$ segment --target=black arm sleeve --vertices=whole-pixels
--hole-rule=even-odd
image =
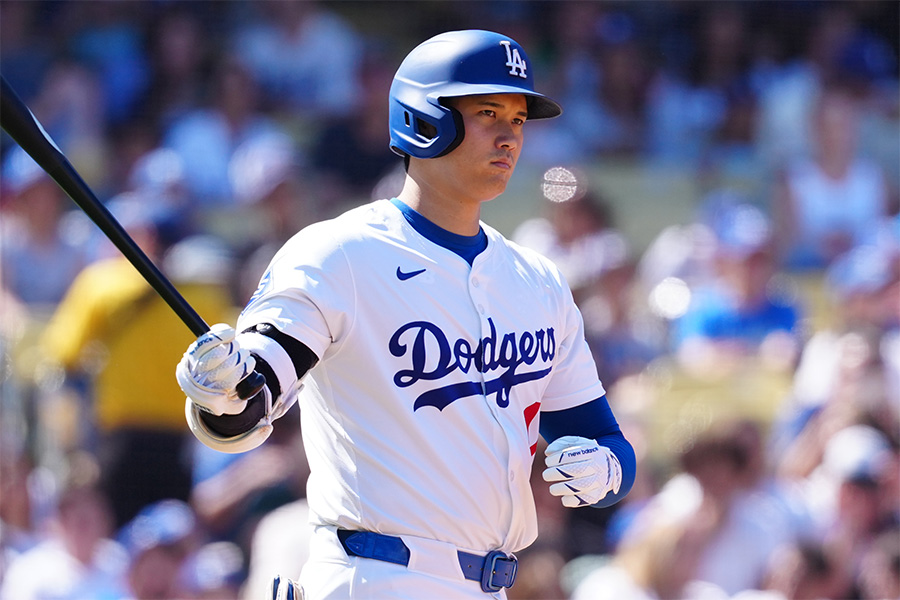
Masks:
[[[252,429],[265,415],[266,408],[264,395],[259,393],[248,401],[246,408],[239,414],[218,416],[200,411],[200,417],[210,430],[224,437],[234,437]],[[319,358],[305,344],[281,332],[269,324],[260,324],[244,332],[254,331],[271,338],[284,348],[291,359],[298,379],[303,377],[315,364]],[[273,400],[278,398],[282,392],[278,379],[270,365],[254,353],[256,361],[256,371],[264,376]]]
[[[274,326],[267,323],[262,323],[246,330],[244,332],[254,331],[270,338],[277,342],[286,352],[290,358],[294,366],[295,372],[298,379],[302,378],[318,361],[318,358],[312,350],[303,343],[288,335],[283,333]]]

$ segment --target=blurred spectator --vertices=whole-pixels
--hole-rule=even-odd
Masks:
[[[892,443],[885,433],[869,425],[851,421],[845,425],[836,424],[827,430],[820,430],[818,438],[803,437],[798,439],[807,445],[807,451],[815,454],[820,458],[808,475],[798,483],[815,526],[815,539],[821,541],[832,555],[839,568],[838,575],[846,597],[851,597],[851,588],[862,567],[862,560],[881,532],[897,523],[897,503],[896,490],[887,484],[892,474],[900,468],[897,458],[896,439]]]
[[[243,255],[261,246],[285,242],[316,216],[316,209],[301,181],[303,159],[292,139],[286,135],[270,135],[243,143],[234,152],[229,164],[228,174],[240,216],[236,221],[240,230],[226,233],[233,244]]]
[[[0,69],[4,77],[25,101],[29,102],[37,95],[45,74],[54,58],[54,48],[45,43],[46,25],[43,21],[41,13],[41,4],[34,2],[0,2]]]
[[[580,580],[570,596],[570,600],[617,600],[627,598],[631,600],[673,600],[690,597],[695,600],[725,600],[726,596],[720,591],[694,579],[704,542],[704,532],[690,527],[683,523],[656,526],[625,542],[614,556],[600,560],[598,565]]]
[[[153,20],[148,23],[148,48],[149,76],[147,92],[142,96],[142,103],[138,112],[162,130],[167,130],[175,120],[202,105],[204,101],[204,87],[208,81],[210,64],[215,45],[205,33],[205,23],[201,12],[191,3],[178,3],[164,10],[158,11]]]
[[[896,127],[896,87],[897,83],[896,8],[885,5],[867,7],[854,2],[830,2],[819,5],[807,3],[783,3],[778,6],[766,5],[765,14],[781,26],[768,28],[781,48],[778,68],[770,71],[772,75],[761,88],[760,111],[756,124],[758,153],[769,169],[780,169],[786,163],[812,154],[816,142],[811,121],[817,98],[827,86],[848,85],[860,96],[868,99],[867,104]]]
[[[193,231],[195,227],[191,221],[190,202],[185,183],[184,167],[180,157],[173,150],[152,146],[152,140],[137,140],[129,149],[119,148],[125,154],[136,152],[133,156],[119,156],[119,166],[128,169],[117,177],[116,185],[121,191],[104,204],[126,227],[131,222],[152,222],[154,236],[148,241],[150,252],[158,256],[161,252]],[[65,239],[78,246],[89,262],[120,256],[120,252],[92,220],[81,210],[72,210],[64,215],[61,225]]]
[[[199,600],[237,600],[245,573],[244,564],[244,554],[237,545],[229,542],[215,541],[205,544],[189,555],[180,569],[178,586],[181,592],[181,598]],[[291,537],[285,535],[282,529],[280,537]]]
[[[212,450],[194,439],[192,447],[192,484],[190,503],[206,531],[217,539],[237,543],[240,548],[249,554],[254,530],[259,520],[266,514],[279,507],[305,497],[305,487],[309,472],[301,441],[299,413],[294,412],[281,420],[265,445],[242,454],[228,454]]]
[[[714,287],[719,279],[716,263],[717,253],[721,246],[716,233],[730,224],[729,217],[737,207],[744,205],[753,206],[745,195],[730,187],[716,187],[703,196],[699,205],[687,222],[667,225],[652,239],[637,261],[636,270],[636,280],[640,293],[646,293],[652,314],[663,321],[662,326],[671,329],[672,323],[686,313],[695,290]]]
[[[105,162],[107,158],[108,142],[106,135],[107,122],[105,118],[101,85],[96,74],[82,64],[64,56],[59,58],[51,65],[36,97],[29,103],[29,107],[53,140],[64,152],[83,178],[94,190],[102,195],[106,183]]]
[[[865,552],[861,559],[855,587],[858,591],[860,598],[864,600],[876,600],[890,598],[900,598],[900,527],[896,524],[883,530]]]
[[[815,600],[829,598],[846,598],[846,587],[841,580],[836,560],[820,543],[807,541],[786,545],[778,549],[772,556],[768,570],[760,590],[745,590],[733,596],[731,600]]]
[[[649,316],[647,303],[638,298],[638,287],[635,277],[635,265],[629,251],[625,251],[619,261],[612,260],[586,292],[579,304],[584,319],[586,340],[591,348],[598,371],[607,389],[624,377],[639,374],[654,360],[665,352],[664,340],[660,329],[656,327]]]
[[[289,112],[314,122],[318,119],[353,114],[360,106],[359,72],[363,50],[359,34],[329,4],[317,1],[291,2],[265,0],[250,4],[251,12],[238,23],[234,33],[233,50],[259,82],[268,105],[277,111]]]
[[[32,462],[21,451],[17,451],[4,439],[6,446],[0,454],[0,496],[3,500],[0,504],[0,582],[2,582],[9,565],[15,557],[34,546],[40,540],[40,532],[36,531],[38,524],[38,512],[35,508],[29,483],[29,476],[32,470]]]
[[[177,242],[194,232],[198,228],[192,220],[192,200],[187,189],[183,163],[180,156],[171,149],[156,146],[154,139],[132,139],[132,143],[118,149],[121,153],[116,164],[124,169],[116,186],[122,191],[106,202],[106,207],[119,219],[118,210],[124,220],[148,220],[152,222],[154,235],[151,250],[157,256]],[[98,227],[82,211],[71,211],[66,217],[62,225],[67,238],[83,247],[91,262],[120,254]],[[141,138],[141,133],[136,131],[136,137]]]
[[[3,171],[3,191],[10,194],[9,204],[3,208],[0,238],[2,286],[35,310],[48,311],[60,301],[75,277],[88,261],[82,250],[62,236],[61,220],[68,207],[68,200],[58,185],[21,149],[15,148],[8,155]]]
[[[698,166],[713,155],[714,143],[724,129],[736,117],[733,113],[753,106],[751,88],[747,81],[750,68],[746,35],[748,29],[744,5],[732,3],[716,3],[690,17],[697,20],[698,34],[691,38],[693,54],[685,65],[666,65],[653,82],[648,96],[648,136],[649,158],[667,164]]]
[[[310,145],[310,161],[315,177],[315,194],[320,205],[327,208],[329,216],[339,213],[343,208],[368,200],[378,180],[403,161],[389,149],[389,136],[385,124],[388,120],[388,94],[393,75],[393,67],[381,51],[373,47],[367,51],[367,55],[360,66],[359,89],[356,108],[343,115],[328,120],[318,131]]]
[[[179,155],[171,149],[154,146],[136,157],[128,174],[127,190],[135,193],[137,197],[148,203],[152,203],[158,230],[163,248],[168,248],[196,230],[196,224],[191,221],[191,197],[187,189],[185,167]]]
[[[580,143],[574,137],[578,132],[567,126],[569,110],[577,110],[577,104],[594,105],[596,101],[595,93],[599,85],[599,74],[595,55],[596,23],[605,9],[601,3],[563,0],[555,3],[545,25],[551,38],[565,39],[566,43],[555,48],[556,55],[552,61],[555,65],[542,70],[546,78],[540,82],[550,95],[566,103],[565,117],[561,115],[550,127],[537,120],[528,124],[529,142],[524,145],[519,160],[520,165],[528,163],[535,168],[545,168],[558,163],[571,164],[585,160],[586,154]],[[577,119],[572,125],[577,126]]]
[[[184,398],[171,374],[171,366],[184,350],[179,348],[192,334],[124,256],[114,256],[91,264],[79,274],[48,325],[43,338],[47,354],[64,368],[70,377],[85,376],[90,383],[85,400],[92,410],[84,414],[85,444],[97,434],[97,450],[103,474],[102,484],[112,504],[118,528],[148,503],[163,498],[189,499],[190,483],[189,433],[184,425]],[[192,306],[212,323],[227,320],[233,312],[232,303],[220,284],[230,267],[228,252],[204,252],[204,247],[195,245],[193,251],[178,254],[179,260],[162,266]],[[160,260],[161,251],[155,223],[147,212],[150,204],[125,201],[113,213],[151,260]]]
[[[812,152],[808,159],[798,159],[789,163],[783,173],[773,206],[777,248],[780,262],[792,269],[823,269],[836,257],[863,242],[887,215],[894,209],[896,189],[891,190],[881,166],[861,154],[858,142],[860,130],[860,105],[850,92],[838,87],[826,87],[818,98],[813,115]]]
[[[118,538],[128,552],[130,561],[126,577],[128,597],[133,600],[155,600],[185,598],[179,577],[189,556],[200,545],[202,532],[198,527],[195,516],[189,506],[183,502],[172,499],[165,499],[146,506],[118,531]]]
[[[773,252],[770,220],[761,210],[750,204],[724,205],[712,215],[711,227],[714,236],[713,275],[712,281],[692,289],[688,309],[674,324],[673,346],[684,366],[689,368],[738,360],[748,357],[762,357],[767,351],[781,368],[791,370],[802,340],[798,327],[801,314],[799,302],[777,283],[778,266]]]
[[[11,562],[0,586],[0,597],[4,600],[41,600],[49,598],[75,600],[82,598],[121,598],[123,578],[127,567],[127,556],[123,548],[112,540],[112,515],[106,499],[96,486],[94,479],[96,466],[88,465],[87,473],[80,472],[80,468],[76,468],[71,480],[59,497],[58,514],[51,534],[37,545],[14,558]]]
[[[77,60],[93,71],[101,84],[102,101],[99,105],[106,123],[117,123],[131,116],[141,96],[146,90],[148,78],[148,68],[141,25],[147,17],[146,12],[150,5],[145,3],[125,4],[110,0],[101,0],[77,9],[64,5],[60,7],[65,13],[64,23],[69,32],[66,38],[68,51]]]
[[[309,521],[309,508],[305,497],[276,508],[261,517],[257,526],[254,530],[249,547],[249,564],[247,576],[240,597],[246,600],[255,600],[265,593],[275,576],[279,575],[297,581],[309,555],[309,545],[312,537],[313,529]]]
[[[812,147],[811,114],[815,99],[824,84],[834,81],[839,50],[851,40],[856,23],[849,3],[830,3],[817,11],[805,11],[803,6],[796,6],[793,11],[785,10],[784,18],[803,25],[798,39],[799,45],[795,52],[790,52],[791,40],[782,39],[781,44],[788,47],[788,59],[761,91],[760,112],[757,124],[757,141],[760,155],[770,168],[777,169],[788,162],[810,154]]]
[[[691,298],[691,290],[710,284],[713,279],[713,259],[715,243],[709,227],[699,222],[684,224],[675,224],[667,226],[652,240],[637,262],[636,269],[636,283],[640,292],[646,294],[651,312],[666,329],[672,321],[686,314]]]
[[[517,574],[516,585],[507,592],[507,599],[512,600],[558,600],[565,596],[559,582],[558,574],[565,564],[564,556],[555,549],[547,548],[538,543],[517,554],[517,558],[522,569]]]
[[[541,215],[527,219],[518,226],[512,237],[514,241],[539,252],[553,261],[563,273],[577,302],[601,274],[622,264],[628,251],[627,243],[622,235],[613,228],[611,211],[608,201],[589,190],[584,174],[564,167],[554,167],[544,173],[541,189],[544,200]]]
[[[561,89],[557,96],[565,109],[558,123],[554,124],[555,135],[568,136],[571,156],[555,153],[565,148],[554,148],[555,160],[582,160],[594,156],[635,156],[643,152],[645,140],[647,92],[652,74],[640,39],[637,21],[626,12],[604,11],[599,4],[575,2],[566,4],[561,31],[570,41],[559,60],[563,80],[555,84]]]
[[[707,430],[689,442],[678,456],[680,469],[645,506],[635,517],[620,543],[620,552],[627,554],[628,548],[663,528],[680,527],[693,545],[683,551],[685,555],[668,559],[691,561],[688,565],[678,566],[678,586],[685,586],[691,579],[711,590],[718,590],[727,596],[758,586],[762,581],[769,557],[778,546],[792,539],[793,528],[789,526],[789,516],[759,484],[760,466],[765,462],[761,454],[761,445],[746,433],[746,423],[712,423]],[[692,595],[680,596],[677,588],[668,597],[697,597]]]
[[[183,162],[187,188],[200,215],[232,209],[236,201],[228,174],[229,164],[235,152],[242,144],[268,136],[285,134],[283,128],[263,112],[259,100],[258,85],[252,73],[231,56],[224,56],[216,65],[207,98],[201,106],[184,114],[173,122],[164,132],[162,145],[175,151]]]
[[[286,136],[269,136],[243,144],[236,150],[229,165],[229,174],[238,204],[230,219],[218,223],[217,234],[228,242],[235,249],[240,266],[236,269],[233,294],[238,305],[243,305],[256,289],[267,265],[278,248],[305,225],[321,218],[323,209],[318,197],[313,197],[305,168],[291,139]]]
[[[798,365],[794,374],[791,395],[784,402],[779,415],[778,432],[782,443],[792,440],[814,415],[823,411],[866,412],[873,416],[888,411],[882,418],[889,424],[900,414],[900,390],[892,379],[897,373],[890,368],[893,350],[890,341],[898,328],[900,276],[894,264],[895,253],[873,245],[860,246],[837,258],[826,273],[826,288],[834,320],[831,326],[814,332],[802,348]]]

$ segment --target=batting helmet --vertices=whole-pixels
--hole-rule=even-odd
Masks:
[[[561,114],[562,109],[555,101],[534,91],[531,64],[520,45],[507,36],[483,30],[464,30],[440,34],[422,43],[412,50],[399,67],[392,82],[389,100],[389,123],[392,149],[395,153],[420,158],[434,158],[448,153],[462,141],[464,134],[462,119],[458,112],[442,104],[442,98],[476,95],[501,94],[524,94],[528,103],[528,119],[552,118]]]

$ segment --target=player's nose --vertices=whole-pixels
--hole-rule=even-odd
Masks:
[[[511,125],[501,125],[496,138],[496,146],[505,150],[512,150],[520,147],[522,141],[522,137],[518,130]]]

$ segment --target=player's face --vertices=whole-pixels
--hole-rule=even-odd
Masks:
[[[465,129],[464,139],[458,147],[445,156],[438,159],[447,186],[455,186],[454,195],[460,200],[469,199],[481,202],[495,198],[503,192],[514,170],[521,151],[523,140],[523,127],[527,117],[527,107],[525,96],[520,94],[500,94],[459,97],[452,100],[451,104],[462,116]]]

